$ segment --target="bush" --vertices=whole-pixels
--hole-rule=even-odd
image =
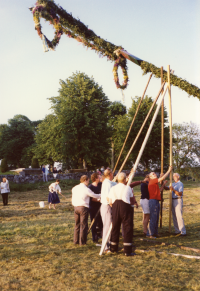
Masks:
[[[2,159],[1,164],[1,172],[4,173],[7,171],[8,171],[8,166],[7,161],[4,157],[4,159]]]
[[[34,168],[40,168],[39,163],[37,158],[33,158],[32,160],[31,167]]]

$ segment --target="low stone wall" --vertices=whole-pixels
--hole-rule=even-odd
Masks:
[[[33,183],[43,181],[43,176],[42,174],[34,175],[29,175],[25,174],[23,171],[18,174],[20,175],[0,175],[0,182],[1,182],[3,177],[6,177],[8,180],[18,184],[23,183]],[[80,180],[80,177],[83,175],[88,175],[86,176],[90,177],[92,173],[95,173],[91,171],[89,172],[70,173],[64,174],[57,174],[57,175],[56,179],[65,180],[71,179],[72,180]],[[49,174],[48,177],[48,181],[55,181],[55,179],[53,176],[53,174]],[[135,174],[135,177],[140,176],[145,176],[145,174],[141,172]],[[117,170],[115,173],[116,176],[117,172]]]
[[[3,177],[4,177],[9,181],[20,184],[21,183],[33,183],[43,181],[43,175],[41,174],[39,175],[0,175],[0,180],[1,182]],[[90,177],[93,172],[88,172],[84,173],[77,173],[61,174],[57,174],[56,180],[57,179],[64,180],[71,179],[75,180],[79,180],[82,175],[87,175]],[[49,174],[48,177],[48,181],[55,181],[55,179],[53,176],[53,174]]]

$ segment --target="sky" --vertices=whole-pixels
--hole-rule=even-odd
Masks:
[[[48,98],[58,96],[59,80],[65,80],[78,71],[83,72],[94,79],[102,88],[104,92],[111,101],[122,101],[122,95],[121,90],[116,88],[113,78],[112,70],[114,63],[109,61],[105,58],[100,58],[95,52],[85,48],[78,42],[63,35],[55,51],[43,52],[42,42],[34,28],[32,13],[27,9],[35,4],[34,0],[14,0],[4,1],[0,0],[0,33],[1,37],[0,54],[0,89],[1,103],[0,124],[5,123],[17,114],[26,115],[31,121],[43,119],[51,112],[51,105]],[[163,66],[165,70],[169,64],[176,75],[199,87],[200,87],[200,17],[200,0],[150,0],[128,0],[103,0],[99,1],[89,0],[59,0],[59,3],[55,0],[55,4],[60,4],[66,11],[71,13],[74,17],[78,18],[98,35],[116,45],[121,46],[130,53],[158,67]],[[172,96],[172,123],[192,122],[200,125],[200,101],[195,96],[188,97],[187,93],[177,88],[172,86],[171,90]],[[123,104],[130,108],[134,96],[142,96],[149,74],[143,76],[141,68],[128,60],[128,72],[130,81],[128,87],[124,92],[125,99]],[[153,76],[146,94],[154,99],[159,91],[161,81]],[[53,39],[54,31],[53,26],[41,19],[42,31],[49,39]],[[165,104],[168,111],[168,94],[165,98]]]

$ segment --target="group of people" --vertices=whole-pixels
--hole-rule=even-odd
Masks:
[[[186,235],[186,231],[182,215],[183,201],[183,185],[177,172],[173,174],[174,182],[171,187],[166,186],[167,180],[165,180],[173,168],[170,166],[167,172],[158,178],[156,173],[152,172],[142,181],[136,181],[127,186],[128,177],[122,172],[117,175],[117,179],[118,183],[113,182],[113,174],[111,169],[107,168],[104,172],[102,181],[100,181],[100,176],[99,172],[92,174],[91,179],[93,184],[89,185],[89,177],[85,175],[81,177],[79,185],[72,188],[72,204],[74,207],[75,225],[74,232],[74,244],[84,245],[87,241],[88,229],[88,215],[90,214],[91,222],[95,217],[95,222],[92,227],[92,236],[93,242],[98,243],[98,238],[102,236],[102,245],[105,245],[104,253],[113,252],[117,252],[119,242],[120,228],[122,229],[123,243],[123,248],[125,256],[134,256],[135,254],[132,248],[133,228],[133,223],[134,205],[138,207],[132,188],[141,184],[141,197],[140,202],[143,212],[143,231],[145,236],[152,238],[158,237],[158,226],[161,196],[161,190],[172,190],[172,211],[175,233],[182,236]],[[109,230],[112,222],[112,231]],[[102,229],[102,233],[98,232]],[[158,186],[161,182],[161,187]]]
[[[42,167],[43,181],[44,182],[48,182],[48,180],[49,168],[47,166],[43,165]],[[57,174],[58,176],[58,171],[56,167],[53,167],[53,176],[56,180]]]
[[[120,228],[122,229],[124,252],[125,256],[131,256],[135,255],[132,249],[134,204],[137,208],[139,206],[132,191],[135,186],[141,185],[141,197],[140,202],[143,212],[143,232],[146,237],[155,238],[158,236],[158,227],[161,196],[161,190],[172,190],[172,211],[175,234],[182,236],[186,236],[186,230],[182,214],[183,206],[183,194],[184,188],[183,184],[180,180],[180,176],[177,172],[173,174],[174,183],[168,188],[166,178],[172,170],[171,165],[167,172],[159,177],[153,172],[147,175],[143,181],[137,181],[127,185],[128,178],[126,174],[122,172],[117,175],[118,183],[113,181],[113,174],[111,169],[107,168],[104,172],[103,176],[98,172],[92,174],[91,177],[92,182],[89,186],[89,176],[83,175],[80,180],[80,184],[72,188],[72,204],[74,208],[75,225],[74,232],[74,244],[84,245],[87,241],[88,229],[88,216],[90,213],[90,219],[95,221],[92,226],[92,236],[93,242],[98,243],[98,239],[102,237],[102,245],[105,245],[104,251],[105,253],[118,251]],[[59,187],[60,180],[58,179],[49,186],[49,195],[48,200],[50,209],[53,204],[54,210],[56,204],[61,203],[57,193],[62,195],[60,185]],[[4,207],[8,204],[9,182],[4,177],[1,186],[1,193]],[[109,234],[111,223],[112,227],[111,233]]]

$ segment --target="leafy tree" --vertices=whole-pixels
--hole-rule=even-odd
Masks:
[[[144,151],[140,161],[141,168],[154,169],[160,167],[161,153],[161,112],[159,112],[156,120],[150,135]],[[118,116],[114,124],[114,131],[113,136],[115,151],[115,157],[117,158],[125,139],[127,133],[141,98],[137,97],[132,101],[132,105],[128,111],[128,113],[122,116]],[[146,117],[153,102],[151,97],[146,96],[143,100],[139,111],[136,118],[131,132],[120,160],[118,168],[119,168],[137,135],[141,127],[143,122]],[[130,167],[136,159],[147,132],[154,113],[156,109],[156,105],[149,118],[146,123],[142,132],[127,162]],[[165,123],[164,128],[164,164],[168,165],[169,134],[169,129]],[[164,114],[164,123],[168,122],[167,121],[167,113],[165,109]]]
[[[110,126],[113,126],[114,121],[115,121],[118,116],[122,116],[127,113],[126,106],[124,106],[121,102],[115,101],[113,102],[111,102],[109,108],[108,115],[109,119],[108,121]]]
[[[22,161],[23,153],[24,149],[25,149],[31,146],[34,142],[34,134],[33,129],[32,129],[30,120],[26,117],[21,118],[21,116],[17,115],[12,119],[9,119],[8,124],[8,125],[4,127],[1,131],[0,138],[0,158],[6,158],[9,164],[20,167],[21,166],[23,166]]]
[[[109,142],[110,133],[108,130],[108,108],[110,104],[107,97],[100,86],[95,82],[93,78],[89,78],[86,74],[80,72],[73,75],[65,81],[60,80],[59,96],[50,98],[52,105],[53,112],[58,120],[57,125],[61,134],[60,142],[62,147],[63,162],[67,159],[76,167],[82,167],[84,161],[86,162],[88,167],[97,167],[103,164],[105,165],[105,161],[109,156],[108,150],[110,146],[110,140]]]
[[[37,158],[32,158],[32,160],[31,167],[34,168],[39,168],[39,163]]]
[[[200,131],[199,127],[195,124],[191,122],[190,123],[176,124],[173,125],[173,157],[174,165],[177,171],[178,172],[188,174],[191,172],[191,168],[198,167],[200,164]]]
[[[58,125],[58,119],[56,115],[51,114],[46,116],[44,120],[38,125],[37,129],[37,133],[35,137],[36,147],[35,145],[34,151],[35,155],[38,159],[41,165],[42,164],[52,164],[56,161],[60,161],[63,159],[62,150],[61,137],[62,139],[61,133],[61,129]]]
[[[8,170],[8,166],[7,161],[4,157],[4,159],[2,159],[1,164],[1,172],[4,173]]]

